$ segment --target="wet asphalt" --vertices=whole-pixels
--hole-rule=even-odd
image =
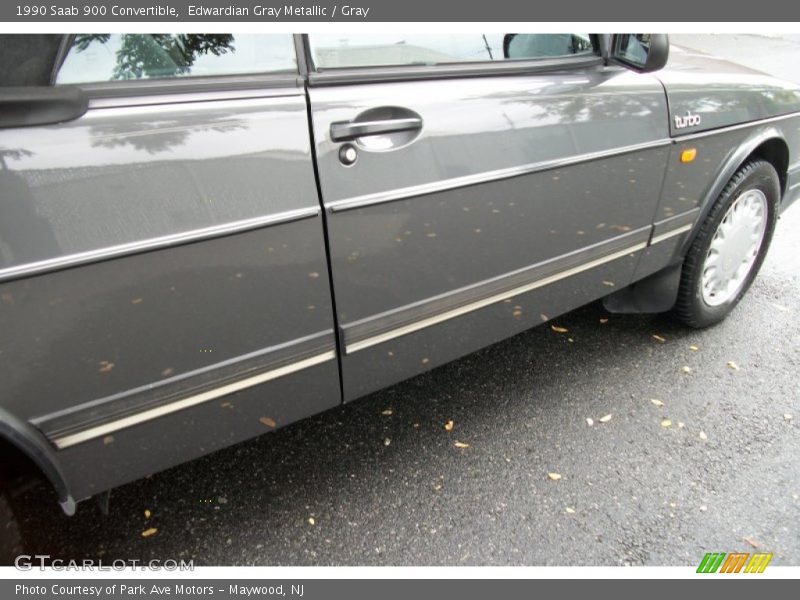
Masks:
[[[773,246],[755,285],[727,321],[704,331],[689,330],[665,316],[609,316],[598,302],[555,320],[567,333],[542,326],[352,404],[120,488],[113,493],[109,516],[101,517],[92,503],[83,504],[73,519],[45,509],[30,534],[33,552],[73,558],[193,559],[198,565],[692,565],[710,551],[774,552],[773,564],[800,565],[800,208],[795,206],[780,222]],[[679,43],[753,62],[780,75],[800,57],[800,41],[739,36],[735,43],[712,36],[679,36]],[[158,531],[146,538],[140,534],[151,527]]]

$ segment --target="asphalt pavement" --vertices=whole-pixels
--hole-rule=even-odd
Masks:
[[[663,316],[616,316],[595,303],[556,320],[567,334],[543,326],[344,407],[113,491],[110,514],[102,518],[91,503],[82,504],[73,519],[48,510],[33,539],[33,551],[63,557],[194,559],[196,565],[697,565],[705,552],[773,551],[773,565],[800,565],[800,404],[798,378],[800,353],[800,208],[795,207],[780,221],[772,249],[753,288],[726,322],[705,331],[690,330]],[[680,44],[729,56],[795,80],[800,43],[792,38],[675,36]]]

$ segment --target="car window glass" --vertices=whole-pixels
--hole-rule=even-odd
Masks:
[[[57,83],[82,83],[153,78],[244,74],[296,70],[296,65],[292,37],[287,34],[265,34],[257,35],[235,34],[77,34],[58,74]]]
[[[592,53],[592,45],[588,34],[508,34],[498,33],[476,34],[403,34],[359,35],[313,34],[308,37],[311,53],[316,68],[321,69],[377,66],[422,65],[449,63],[527,59],[538,59]]]

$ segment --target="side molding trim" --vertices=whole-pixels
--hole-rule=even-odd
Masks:
[[[291,363],[213,388],[161,405],[114,420],[96,425],[76,432],[52,439],[51,442],[60,450],[136,425],[231,394],[318,365],[336,358],[336,350],[329,350]]]
[[[664,231],[647,242],[655,228],[649,226],[595,246],[526,268],[441,296],[343,326],[345,349],[345,354],[351,354],[469,313],[554,283],[632,254],[660,242],[685,233],[691,229],[693,223],[686,223]],[[463,301],[468,296],[479,299]],[[387,324],[400,324],[387,329]],[[696,216],[696,211],[692,211],[690,217]]]

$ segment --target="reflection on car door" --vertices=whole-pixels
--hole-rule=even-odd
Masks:
[[[345,400],[350,400],[525,329],[629,284],[641,250],[647,243],[668,155],[667,113],[663,89],[655,78],[612,67],[597,67],[507,76],[429,78],[394,82],[369,82],[313,78],[310,99],[322,195],[327,215],[334,289],[344,352],[342,367]]]
[[[341,403],[322,221],[312,164],[305,95],[294,75],[265,88],[251,87],[202,94],[175,92],[162,96],[99,99],[82,118],[60,125],[3,130],[0,175],[0,357],[4,409],[34,424],[55,447],[77,500]]]

